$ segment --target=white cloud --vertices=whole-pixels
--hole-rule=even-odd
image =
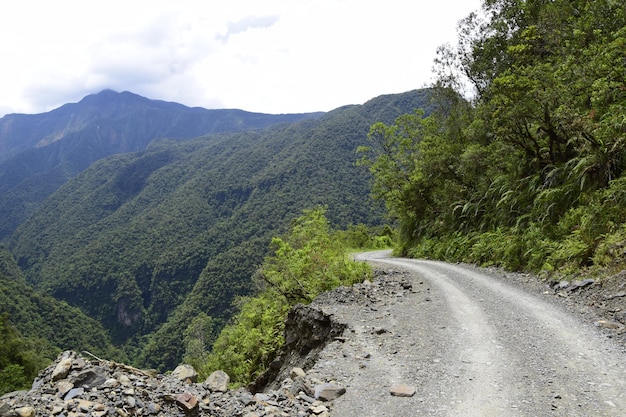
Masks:
[[[247,16],[237,21],[227,23],[227,31],[226,35],[218,35],[217,39],[227,42],[231,35],[245,32],[250,29],[261,28],[268,28],[274,25],[279,19],[279,15],[269,15],[267,16]]]
[[[443,0],[416,5],[400,0],[369,2],[353,0],[227,0],[131,1],[111,0],[104,2],[26,0],[0,6],[0,51],[3,61],[0,71],[0,115],[8,111],[42,112],[106,88],[131,91],[151,98],[177,101],[190,106],[239,108],[270,113],[327,110],[346,104],[359,103],[381,94],[400,92],[423,86],[428,81],[436,46],[454,39],[455,22],[479,6],[479,0]]]

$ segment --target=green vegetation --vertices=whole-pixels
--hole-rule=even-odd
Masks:
[[[197,343],[188,343],[187,361],[199,367],[206,376],[214,370],[221,369],[228,373],[234,384],[243,384],[251,382],[266,369],[283,343],[284,320],[289,308],[299,303],[308,304],[320,293],[342,285],[349,285],[364,280],[369,274],[369,268],[366,264],[347,260],[345,241],[337,232],[332,231],[325,215],[325,209],[318,208],[313,210],[308,210],[292,224],[290,233],[285,238],[274,238],[272,242],[273,254],[267,257],[255,275],[259,293],[239,300],[240,310],[229,325],[223,329],[216,340],[211,354],[196,350],[197,346],[205,343],[201,340]],[[200,331],[201,337],[211,332]],[[207,329],[211,326],[200,325]]]
[[[111,344],[107,333],[100,323],[88,317],[77,308],[35,291],[32,286],[27,284],[23,275],[7,250],[0,248],[0,339],[0,393],[29,387],[39,370],[54,360],[61,351],[66,349],[87,350],[95,354],[122,360],[126,357]]]
[[[394,246],[395,236],[395,232],[389,225],[379,226],[368,226],[364,224],[350,225],[346,230],[340,230],[336,231],[337,235],[344,243],[349,252],[362,252],[365,250],[390,249]]]
[[[626,214],[626,146],[626,8],[621,1],[587,1],[579,0],[529,1],[485,0],[482,14],[472,14],[460,23],[458,47],[442,46],[438,56],[437,110],[427,117],[419,112],[398,118],[393,124],[375,124],[370,131],[371,146],[362,149],[361,163],[368,165],[375,177],[373,192],[384,201],[400,227],[398,253],[498,265],[518,270],[574,272],[583,267],[622,267]],[[469,84],[476,93],[469,102],[460,97]]]
[[[11,114],[0,118],[0,230],[0,241],[6,241],[19,225],[40,207],[44,200],[63,184],[98,160],[115,154],[142,151],[155,139],[187,140],[208,134],[230,132],[264,128],[274,125],[319,117],[321,113],[269,115],[232,109],[214,109],[190,108],[180,104],[148,99],[129,92],[118,93],[110,90],[105,90],[99,93],[87,96],[78,103],[71,103],[46,113],[33,115]]]
[[[120,346],[134,365],[168,371],[178,365],[186,353],[209,348],[212,341],[237,310],[232,301],[254,294],[252,277],[267,253],[272,237],[286,233],[290,221],[306,209],[320,205],[326,206],[328,222],[335,228],[347,228],[349,224],[380,225],[383,219],[382,203],[369,201],[370,172],[353,164],[356,148],[366,142],[368,129],[376,121],[391,123],[397,116],[424,106],[430,94],[429,89],[376,98],[362,105],[341,107],[318,118],[274,126],[268,129],[210,135],[186,141],[158,140],[151,142],[143,152],[114,155],[100,160],[59,188],[12,235],[9,246],[28,283],[38,290],[78,308],[105,327],[115,346]],[[199,332],[205,335],[201,343],[189,343],[190,336]],[[203,313],[207,318],[194,320]]]
[[[39,370],[48,364],[37,355],[33,341],[23,338],[17,330],[10,324],[8,312],[0,315],[0,337],[2,341],[0,345],[0,395],[16,390],[30,388],[33,380]]]

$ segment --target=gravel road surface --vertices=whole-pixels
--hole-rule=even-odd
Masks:
[[[331,376],[347,388],[346,394],[334,401],[332,416],[626,416],[626,354],[623,347],[609,338],[594,326],[547,298],[508,282],[493,271],[432,261],[390,258],[388,250],[358,255],[358,259],[370,262],[402,281],[397,290],[371,296],[367,303],[329,302],[325,306],[323,296],[319,302],[323,310],[349,326],[346,337],[328,345],[322,353],[315,369],[321,376]],[[405,397],[390,395],[392,385],[415,389],[415,395]]]

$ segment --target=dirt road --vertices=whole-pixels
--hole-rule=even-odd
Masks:
[[[330,302],[322,308],[336,319],[348,323],[350,329],[345,340],[334,342],[324,350],[316,367],[321,376],[333,375],[336,381],[347,386],[347,392],[333,403],[332,416],[626,416],[626,352],[594,326],[545,297],[524,290],[485,270],[430,261],[390,258],[387,251],[360,255],[360,260],[371,262],[388,270],[389,278],[403,281],[397,290],[372,295],[369,303]],[[390,387],[395,384],[415,387],[417,393],[410,397],[390,396]]]

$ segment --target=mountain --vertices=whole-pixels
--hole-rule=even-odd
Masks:
[[[0,119],[0,241],[5,240],[23,220],[37,208],[41,202],[66,181],[98,160],[114,154],[141,151],[153,140],[163,138],[184,140],[211,133],[230,132],[261,128],[281,123],[289,123],[304,119],[320,117],[321,113],[271,115],[232,109],[211,110],[187,107],[181,104],[148,99],[129,92],[118,93],[110,90],[105,90],[97,94],[87,96],[78,103],[69,103],[47,113],[30,115],[22,114],[9,114]]]
[[[325,204],[329,220],[338,228],[360,223],[381,224],[383,208],[369,199],[369,171],[355,166],[357,146],[368,144],[367,134],[371,125],[379,121],[390,123],[398,116],[428,106],[429,90],[419,90],[401,94],[381,96],[361,105],[344,106],[321,116],[261,129],[207,135],[184,142],[168,139],[152,141],[143,151],[114,155],[100,160],[62,186],[48,198],[16,230],[9,242],[9,247],[30,284],[80,309],[103,324],[117,346],[122,346],[130,357],[142,365],[165,369],[177,363],[183,355],[181,339],[190,320],[201,311],[210,315],[219,328],[232,316],[234,298],[251,293],[251,277],[267,252],[271,238],[281,234],[303,210]]]

